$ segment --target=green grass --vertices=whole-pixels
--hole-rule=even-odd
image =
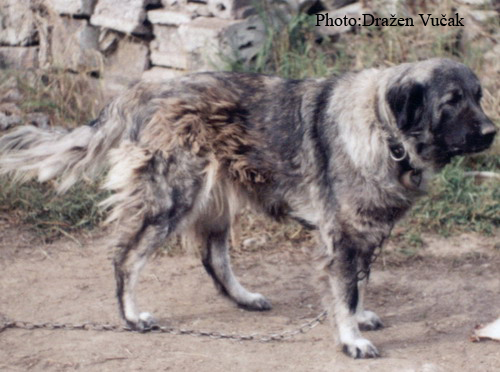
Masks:
[[[498,171],[500,167],[500,157],[492,155],[481,155],[470,158],[457,158],[440,173],[436,176],[430,188],[429,194],[419,200],[403,223],[402,239],[410,246],[420,246],[423,242],[421,237],[422,233],[436,232],[445,236],[458,232],[476,232],[489,235],[494,233],[500,225],[500,187],[498,179],[480,180],[466,173],[472,170]]]
[[[35,181],[23,184],[11,184],[6,177],[0,177],[0,209],[11,221],[23,224],[45,240],[52,240],[61,236],[90,230],[97,226],[103,217],[97,205],[107,194],[94,185],[79,183],[64,195],[57,195],[50,183],[39,184]],[[0,98],[14,86],[22,96],[17,105],[23,114],[38,112],[48,115],[51,125],[71,128],[84,124],[96,116],[102,101],[98,84],[85,74],[66,73],[57,70],[49,71],[26,71],[0,70]]]
[[[12,184],[3,176],[0,180],[0,211],[7,213],[11,221],[22,223],[44,239],[49,241],[61,236],[90,230],[97,226],[104,217],[97,204],[106,197],[107,193],[98,189],[97,185],[88,185],[80,183],[73,187],[65,195],[58,195],[50,183],[41,184],[34,181],[23,184]]]

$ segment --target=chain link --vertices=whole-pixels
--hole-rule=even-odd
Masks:
[[[40,329],[51,330],[75,330],[121,332],[161,333],[176,335],[187,335],[199,337],[208,337],[214,339],[225,339],[237,341],[250,341],[263,342],[282,341],[290,339],[298,335],[307,333],[325,320],[328,312],[325,310],[309,321],[294,329],[283,331],[279,333],[261,334],[256,333],[248,334],[225,333],[214,331],[206,331],[182,328],[177,328],[168,326],[156,325],[142,331],[137,331],[127,326],[91,322],[77,323],[61,323],[49,322],[37,323],[24,321],[8,320],[4,320],[0,322],[0,333],[8,329],[13,329],[36,330]]]

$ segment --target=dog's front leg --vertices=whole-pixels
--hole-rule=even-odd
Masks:
[[[361,330],[366,331],[376,330],[383,327],[383,323],[377,314],[364,308],[364,300],[370,272],[370,267],[372,260],[372,253],[363,255],[358,259],[358,271],[360,274],[358,278],[358,301],[356,311],[356,316],[359,327]]]
[[[379,352],[371,342],[362,336],[359,327],[356,311],[358,307],[359,296],[358,285],[358,252],[354,243],[348,237],[344,236],[334,241],[331,236],[327,245],[326,243],[327,257],[324,267],[331,292],[333,295],[333,304],[328,305],[337,326],[339,339],[342,346],[342,350],[348,355],[354,358],[370,358],[379,356]]]

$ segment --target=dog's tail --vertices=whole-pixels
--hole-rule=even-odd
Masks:
[[[64,192],[80,178],[94,178],[103,169],[106,162],[106,155],[110,149],[118,145],[127,127],[125,123],[108,115],[109,105],[96,120],[87,125],[70,130],[52,129],[44,129],[31,126],[22,126],[0,138],[0,174],[12,174],[15,181],[24,182],[36,177],[40,183],[61,176],[61,181],[58,186],[58,192]]]

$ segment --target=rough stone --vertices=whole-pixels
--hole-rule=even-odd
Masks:
[[[307,12],[312,6],[316,4],[316,0],[287,0],[287,3],[290,8],[294,13],[303,12]]]
[[[67,17],[60,17],[58,21],[54,23],[51,44],[51,56],[53,65],[76,71],[83,71],[90,72],[99,71],[102,67],[102,56],[99,50],[99,29],[88,24],[87,20],[83,19],[75,19]]]
[[[2,0],[0,3],[0,45],[19,46],[27,46],[33,44],[37,41],[37,32],[35,27],[33,14],[30,9],[30,1],[8,0]]]
[[[153,27],[155,38],[151,43],[151,61],[153,65],[165,66],[180,69],[189,69],[189,55],[185,52],[183,41],[181,38],[177,27],[173,26],[155,24]]]
[[[108,29],[104,29],[100,34],[99,39],[99,49],[103,54],[108,55],[113,52],[116,48],[120,39],[120,35],[116,32],[112,31]]]
[[[143,24],[146,18],[145,6],[152,4],[147,0],[99,0],[95,8],[94,13],[91,18],[91,23],[94,25],[108,28],[130,34],[147,34],[151,31]]]
[[[240,19],[245,18],[255,13],[254,4],[254,0],[208,0],[207,3],[209,11],[216,17],[226,19]]]
[[[192,13],[187,12],[170,10],[166,9],[158,9],[147,12],[147,16],[149,20],[152,24],[159,24],[173,26],[178,26],[182,24],[190,22],[194,18]]]
[[[97,0],[48,0],[48,5],[57,12],[61,14],[77,15],[84,16],[90,16],[93,12]]]
[[[152,82],[159,82],[159,83],[167,81],[176,77],[184,75],[186,72],[181,70],[159,67],[154,67],[148,70],[143,73],[142,78],[143,81]]]
[[[49,128],[50,126],[50,119],[48,115],[43,113],[37,112],[33,112],[35,113],[30,113],[26,115],[25,124],[33,125],[40,128]]]
[[[186,69],[195,71],[210,70],[220,66],[224,59],[236,57],[243,60],[247,60],[253,57],[257,52],[264,38],[264,27],[258,17],[255,16],[245,20],[225,20],[214,18],[198,17],[191,22],[180,26],[178,32],[183,49],[189,56]]]
[[[329,10],[333,10],[341,8],[353,3],[354,3],[358,0],[320,0],[321,5],[326,9]]]
[[[260,17],[255,15],[244,20],[234,22],[226,29],[222,30],[220,35],[221,45],[221,50],[224,56],[237,59],[245,62],[249,61],[256,56],[262,45],[265,39],[266,35],[265,27]]]
[[[18,125],[22,123],[22,119],[20,116],[16,115],[8,115],[5,113],[0,111],[0,130],[3,131],[8,129],[16,125]]]
[[[0,47],[0,68],[25,69],[38,68],[38,47],[34,46],[35,47]]]
[[[490,4],[492,3],[492,0],[456,0],[460,3],[467,5],[471,5],[478,6]]]
[[[132,37],[123,37],[117,44],[117,46],[113,53],[109,55],[105,62],[103,77],[105,92],[108,97],[116,94],[126,89],[136,82],[140,80],[144,71],[149,67],[149,50],[147,44]]]

